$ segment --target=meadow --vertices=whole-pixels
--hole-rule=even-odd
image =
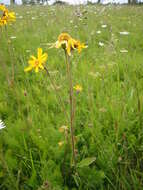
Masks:
[[[69,6],[38,6],[20,6],[8,7],[16,12],[16,22],[0,29],[0,118],[6,125],[5,129],[0,130],[0,190],[103,190],[143,190],[143,184],[143,77],[143,6],[91,6],[93,5],[75,7]],[[49,48],[49,43],[55,42],[61,32],[67,32],[75,38],[88,44],[88,48],[82,50],[80,54],[75,51],[71,57],[72,65],[73,85],[80,84],[83,90],[79,93],[73,92],[76,99],[76,112],[74,124],[76,144],[76,157],[77,165],[76,169],[72,167],[71,160],[72,154],[70,148],[66,146],[65,139],[65,135],[59,131],[61,126],[69,125],[67,122],[67,118],[60,105],[57,96],[53,87],[44,71],[36,73],[34,71],[25,73],[24,69],[28,64],[29,56],[37,54],[37,48],[41,47],[43,51],[48,53],[48,59],[46,65],[52,77],[55,81],[57,89],[57,93],[61,96],[68,113],[69,107],[68,82],[66,72],[64,53],[63,49]],[[90,158],[96,158],[90,164]]]

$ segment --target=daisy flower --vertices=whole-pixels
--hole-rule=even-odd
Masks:
[[[5,6],[1,5],[0,6],[0,10],[4,11],[3,12],[3,13],[0,19],[0,26],[6,25],[7,24],[11,22],[14,22],[16,19],[15,12],[10,12]]]
[[[53,44],[52,47],[60,48],[64,48],[62,49],[66,50],[67,53],[70,57],[71,55],[72,50],[73,50],[77,49],[79,54],[81,52],[83,48],[87,48],[87,46],[83,43],[82,43],[78,40],[73,39],[68,33],[61,33],[59,36],[57,41],[55,41],[57,42]]]
[[[6,127],[2,120],[0,118],[0,129],[2,129]]]
[[[31,71],[33,69],[34,69],[36,73],[40,70],[38,69],[42,69],[43,71],[44,67],[45,62],[46,63],[48,56],[48,54],[47,53],[43,53],[43,52],[42,48],[38,48],[37,53],[37,57],[36,57],[32,55],[31,56],[28,62],[29,66],[23,70],[26,72]]]
[[[83,86],[77,85],[73,87],[76,91],[78,93],[79,93],[83,90],[82,87]]]

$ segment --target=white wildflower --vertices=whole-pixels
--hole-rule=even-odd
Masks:
[[[106,28],[108,26],[104,24],[105,25],[100,26],[103,28]]]
[[[101,33],[101,32],[100,30],[95,33],[99,34]]]
[[[99,46],[103,47],[104,45],[104,43],[103,42],[99,42]]]
[[[28,49],[27,48],[26,53],[32,52]]]
[[[124,49],[122,49],[121,48],[120,53],[128,53],[128,50]]]
[[[19,16],[19,19],[23,19],[23,16]]]
[[[10,39],[16,39],[16,36],[11,36]]]
[[[4,123],[3,124],[2,120],[0,120],[0,129],[2,129],[6,127]]]
[[[125,31],[121,32],[120,31],[120,35],[129,35],[129,32]]]

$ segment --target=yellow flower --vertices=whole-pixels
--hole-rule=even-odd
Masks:
[[[58,38],[58,42],[57,40],[55,46],[57,48],[61,48],[62,46],[63,49],[67,49],[67,46],[70,39],[72,39],[70,35],[67,33],[61,33]]]
[[[6,9],[5,5],[1,4],[0,5],[0,11],[5,11]]]
[[[67,41],[72,38],[71,37],[68,33],[61,33],[58,38],[59,43],[60,42],[65,41],[69,42]]]
[[[87,48],[88,46],[83,43],[82,44],[79,40],[75,40],[74,43],[74,48],[78,50],[78,54],[79,53],[81,52],[83,48]]]
[[[8,20],[9,22],[13,22],[17,19],[16,18],[15,12],[8,12]]]
[[[6,9],[3,11],[3,14],[1,18],[0,19],[0,23],[1,27],[3,25],[5,25],[10,22],[14,22],[16,19],[15,12],[9,12],[8,9],[4,8]]]
[[[68,126],[62,126],[59,128],[59,132],[63,133],[64,132],[68,130]]]
[[[73,87],[76,91],[78,93],[79,93],[83,90],[82,87],[83,86],[77,85]]]
[[[2,16],[0,19],[0,25],[2,26],[7,24],[8,20],[6,16]]]
[[[42,66],[46,63],[48,56],[48,54],[46,53],[42,53],[42,48],[38,48],[37,53],[37,59],[36,57],[32,55],[29,61],[28,60],[29,67],[25,68],[24,71],[27,72],[32,70],[33,69],[34,69],[36,73],[40,70],[38,69],[44,69],[44,66]]]
[[[70,57],[71,55],[71,51],[75,49],[77,49],[79,53],[80,53],[83,48],[87,48],[87,47],[84,43],[80,43],[80,41],[78,40],[73,39],[68,33],[61,33],[58,38],[58,39],[55,44],[54,46],[57,48],[61,48],[61,47],[66,50],[67,53]]]
[[[64,141],[60,141],[59,143],[58,141],[58,145],[61,147],[64,143]]]
[[[0,5],[0,10],[4,12],[3,13],[0,19],[0,26],[6,25],[6,24],[10,22],[14,22],[16,19],[15,12],[10,12],[4,5]]]
[[[66,50],[68,55],[71,56],[71,51],[75,49],[74,46],[75,40],[72,38],[68,40]]]

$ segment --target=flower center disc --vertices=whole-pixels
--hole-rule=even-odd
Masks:
[[[39,61],[37,59],[35,62],[36,67],[39,63]]]

